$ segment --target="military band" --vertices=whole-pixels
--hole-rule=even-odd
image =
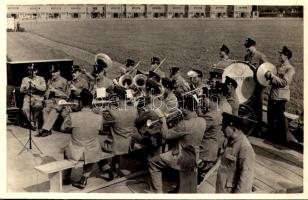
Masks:
[[[190,177],[201,183],[206,173],[214,166],[218,159],[222,159],[218,170],[216,186],[216,193],[247,193],[251,192],[253,181],[255,154],[243,131],[244,118],[239,115],[239,101],[236,91],[239,82],[227,75],[223,83],[222,73],[225,68],[234,61],[228,58],[230,50],[225,44],[220,49],[221,60],[214,66],[215,70],[210,70],[210,79],[205,81],[204,74],[201,69],[194,69],[187,72],[189,83],[184,79],[178,67],[172,67],[168,78],[161,65],[165,62],[156,57],[152,58],[149,73],[136,69],[138,65],[133,59],[128,59],[125,67],[121,68],[121,76],[113,81],[107,76],[106,69],[112,67],[112,61],[110,57],[103,53],[96,55],[92,75],[78,65],[72,66],[72,80],[68,81],[62,77],[59,66],[52,66],[50,72],[52,76],[46,87],[44,78],[36,75],[37,69],[31,69],[29,76],[24,78],[21,85],[21,91],[26,93],[24,100],[23,110],[28,119],[30,114],[29,106],[33,106],[37,110],[32,110],[33,114],[42,109],[44,125],[38,135],[44,137],[49,135],[60,113],[64,119],[61,127],[61,131],[71,131],[71,138],[64,154],[65,159],[83,160],[85,164],[83,174],[80,180],[72,185],[81,189],[86,187],[88,178],[93,169],[93,164],[98,162],[102,170],[108,164],[109,181],[119,176],[119,167],[120,155],[127,154],[133,150],[136,143],[145,144],[150,176],[150,192],[163,193],[162,178],[162,171],[168,167],[181,171],[190,170],[199,172],[195,177]],[[295,72],[289,61],[293,54],[286,46],[280,53],[281,66],[277,66],[278,74],[273,74],[270,70],[264,74],[264,78],[270,81],[271,89],[268,107],[268,120],[270,132],[276,139],[285,137],[287,132],[284,115],[285,104],[290,98],[290,92],[289,87]],[[244,59],[256,67],[267,61],[266,57],[256,49],[256,42],[248,37],[245,45],[248,53]],[[99,132],[106,124],[111,128],[107,138],[100,145],[99,138]],[[115,155],[110,162],[101,159],[104,151]],[[75,107],[58,105],[61,99],[79,105]],[[70,184],[70,169],[64,174],[64,183]],[[33,105],[29,103],[29,85],[31,85],[31,94],[33,98]],[[106,112],[112,119],[106,119]],[[43,92],[46,100],[41,99]]]

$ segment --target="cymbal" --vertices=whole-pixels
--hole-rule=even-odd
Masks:
[[[277,74],[277,70],[275,66],[272,64],[268,62],[266,62],[262,64],[258,67],[256,74],[257,81],[262,85],[267,87],[268,86],[270,85],[270,81],[268,80],[266,80],[265,76],[266,72],[270,71],[271,73],[275,75]]]

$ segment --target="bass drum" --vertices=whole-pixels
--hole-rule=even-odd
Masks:
[[[224,82],[226,78],[226,76],[228,76],[236,81],[238,85],[236,91],[237,97],[238,95],[239,103],[241,104],[245,103],[253,94],[255,87],[256,83],[254,77],[254,66],[248,64],[244,62],[238,61],[236,61],[224,69],[224,71],[222,75],[222,82]]]

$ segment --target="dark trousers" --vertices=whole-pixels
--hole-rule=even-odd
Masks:
[[[284,114],[286,101],[284,100],[271,100],[271,98],[268,102],[267,118],[268,122],[268,130],[271,138],[274,142],[281,143],[285,143],[286,141],[288,128],[287,126],[287,122]]]

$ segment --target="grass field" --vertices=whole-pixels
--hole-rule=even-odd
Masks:
[[[211,65],[218,61],[218,50],[223,43],[227,45],[231,51],[230,57],[234,59],[242,60],[245,53],[245,49],[243,44],[246,37],[253,37],[257,42],[258,49],[265,53],[272,64],[278,64],[278,51],[285,45],[289,47],[293,52],[293,57],[291,61],[296,70],[296,75],[291,86],[291,99],[288,110],[294,113],[297,108],[303,108],[303,20],[291,20],[275,19],[273,20],[173,20],[140,20],[80,21],[42,22],[24,23],[20,24],[29,32],[34,33],[54,41],[70,45],[87,51],[95,54],[99,52],[107,53],[112,59],[124,64],[127,58],[132,58],[137,61],[144,61],[142,68],[148,68],[151,56],[157,56],[162,59],[166,57],[168,58],[162,68],[177,66],[181,68],[185,72],[192,68],[198,68],[206,73]]]

